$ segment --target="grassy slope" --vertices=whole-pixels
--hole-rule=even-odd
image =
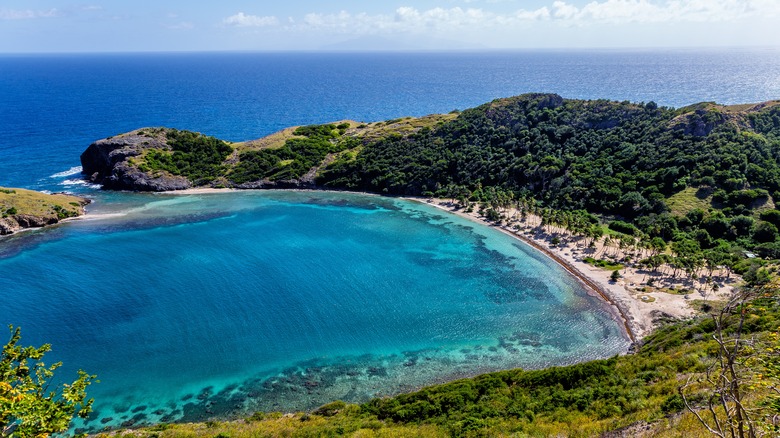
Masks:
[[[359,139],[361,143],[372,142],[391,135],[409,136],[425,128],[433,128],[444,123],[455,119],[457,114],[438,114],[425,116],[417,118],[408,117],[380,122],[362,123],[350,120],[343,120],[331,123],[336,126],[345,123],[350,126],[341,138],[333,141],[338,141],[344,138],[352,138]],[[238,162],[241,154],[247,152],[265,150],[277,150],[283,147],[289,140],[302,139],[306,137],[293,134],[299,126],[293,126],[259,139],[242,142],[228,143],[233,150],[224,161],[224,175],[228,175]],[[171,155],[163,135],[165,128],[143,128],[134,131],[116,136],[116,138],[141,132],[152,140],[152,144],[157,143],[156,147],[146,150],[140,155],[129,160],[130,164],[137,167],[155,169],[155,165],[150,165],[147,156],[152,150],[165,155]],[[361,145],[339,153],[342,155],[349,154],[355,155],[360,150]]]
[[[58,209],[60,210],[59,214],[59,218],[77,216],[83,214],[83,199],[75,196],[60,194],[46,194],[34,191],[22,189],[12,189],[0,187],[0,215],[7,214],[8,210],[14,208],[17,215],[29,215],[41,217],[58,217]]]

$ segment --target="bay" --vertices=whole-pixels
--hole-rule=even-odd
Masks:
[[[52,360],[64,360],[63,376],[83,367],[103,380],[89,391],[97,400],[95,416],[85,426],[92,430],[134,422],[188,420],[260,410],[307,409],[336,398],[356,401],[494,369],[564,364],[623,352],[629,344],[613,316],[559,267],[505,235],[417,203],[371,196],[324,193],[275,192],[177,196],[102,192],[80,180],[78,155],[94,140],[144,126],[167,126],[198,131],[233,141],[258,138],[288,126],[348,119],[371,121],[446,112],[525,92],[554,92],[569,98],[626,100],[678,107],[708,100],[729,105],[780,98],[780,50],[772,48],[753,49],[556,51],[465,53],[227,53],[0,55],[0,186],[73,192],[94,198],[89,219],[0,240],[0,323],[22,325],[25,344],[53,343]]]
[[[87,219],[14,237],[10,245],[25,249],[6,252],[0,259],[0,301],[4,303],[0,318],[23,327],[26,340],[44,339],[56,346],[50,358],[64,361],[63,375],[73,374],[77,366],[98,374],[102,382],[89,390],[96,399],[94,418],[84,425],[90,429],[150,422],[204,420],[213,416],[245,415],[254,411],[310,409],[335,399],[359,402],[449,379],[515,367],[537,368],[611,356],[625,351],[629,343],[620,323],[599,298],[590,295],[557,265],[506,234],[416,202],[358,194],[272,191],[187,195],[117,195]]]

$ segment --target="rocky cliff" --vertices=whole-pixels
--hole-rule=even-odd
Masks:
[[[167,151],[171,149],[167,142],[164,134],[153,130],[137,130],[115,137],[111,137],[94,142],[81,154],[82,172],[90,181],[102,185],[104,189],[147,191],[158,191],[179,190],[189,188],[193,185],[186,177],[173,175],[168,172],[161,172],[153,173],[144,171],[135,165],[134,157],[142,158],[147,151],[155,149]]]

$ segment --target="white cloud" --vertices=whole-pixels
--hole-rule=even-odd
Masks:
[[[580,7],[563,0],[555,0],[549,4],[533,10],[520,9],[510,13],[499,14],[482,8],[440,7],[423,10],[410,6],[399,7],[391,14],[380,14],[352,13],[345,11],[334,13],[308,13],[301,20],[287,19],[287,27],[302,30],[327,30],[360,34],[375,34],[381,32],[419,32],[433,30],[483,29],[508,28],[525,23],[544,21],[581,26],[604,24],[650,23],[669,22],[690,23],[724,22],[741,19],[780,17],[780,1],[774,0],[595,0]],[[268,20],[276,24],[276,18],[247,16],[241,13],[224,21],[237,25],[251,25],[243,23],[258,21],[263,23]]]
[[[226,18],[221,22],[225,25],[239,27],[259,27],[274,26],[278,24],[279,20],[274,16],[267,16],[247,15],[242,12],[236,14]]]
[[[382,32],[413,32],[429,30],[447,30],[463,28],[480,28],[493,25],[502,24],[509,20],[517,20],[513,17],[509,18],[480,9],[472,8],[465,9],[457,7],[447,9],[439,7],[421,11],[413,7],[399,7],[391,14],[370,15],[365,13],[352,14],[346,11],[332,14],[312,13],[305,15],[302,21],[289,20],[289,27],[300,30],[327,30],[347,33],[362,34],[374,34]],[[547,16],[547,12],[534,15],[536,16]]]
[[[555,1],[552,6],[552,18],[578,24],[601,23],[647,23],[670,22],[721,22],[754,17],[780,16],[780,2],[769,0],[670,0],[664,2],[647,0],[606,0],[591,2],[580,8],[563,1]]]
[[[0,20],[18,20],[42,18],[47,18],[54,17],[58,15],[57,9],[52,9],[44,11],[38,10],[29,10],[31,9],[24,10],[0,9]]]

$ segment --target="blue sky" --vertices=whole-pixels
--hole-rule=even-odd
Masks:
[[[0,0],[0,52],[91,52],[253,50],[409,50],[663,47],[780,46],[780,31],[776,30],[780,17],[780,0],[451,0],[362,2],[346,0],[324,2],[308,1],[262,1],[228,0],[201,2],[178,0],[114,0],[110,1],[26,0]]]

